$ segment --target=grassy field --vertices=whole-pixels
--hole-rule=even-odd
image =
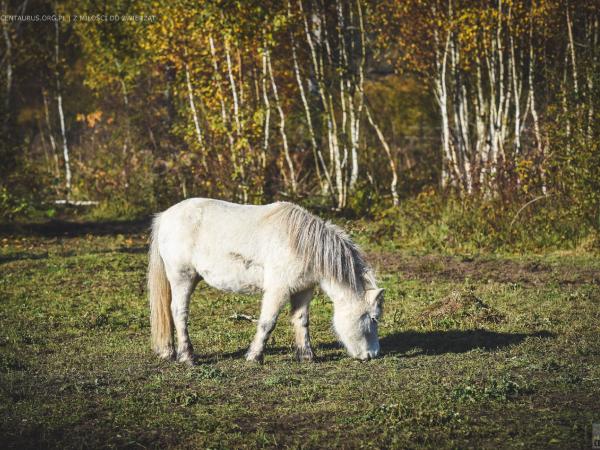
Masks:
[[[257,315],[259,298],[222,293],[200,285],[192,300],[190,332],[200,364],[192,367],[159,361],[149,350],[148,308],[145,296],[146,232],[144,223],[109,223],[71,226],[4,227],[0,238],[0,443],[4,448],[77,447],[161,447],[254,448],[258,447],[479,448],[591,448],[591,423],[600,423],[600,260],[592,255],[564,254],[514,256],[420,254],[414,251],[364,246],[386,290],[385,316],[380,329],[382,357],[366,363],[348,359],[331,332],[332,305],[320,294],[311,305],[311,332],[318,361],[300,364],[293,360],[292,331],[284,311],[273,334],[262,366],[246,363],[242,357],[254,332],[254,323],[230,318],[236,314]],[[368,244],[369,236],[360,235],[357,240]]]

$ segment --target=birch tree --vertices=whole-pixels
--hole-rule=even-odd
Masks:
[[[360,0],[352,1],[337,0],[333,3],[297,0],[297,11],[304,28],[304,41],[311,66],[323,120],[323,128],[326,132],[324,139],[328,149],[328,158],[324,158],[317,149],[316,153],[328,185],[335,193],[336,207],[340,209],[346,207],[349,197],[355,189],[359,174],[360,160],[360,143],[361,131],[364,121],[363,110],[364,100],[365,34],[364,16]],[[305,113],[312,126],[310,110],[303,87],[299,92],[303,98]],[[302,86],[299,70],[295,70],[298,84]],[[296,42],[294,41],[292,50],[296,51]]]
[[[71,176],[70,157],[66,134],[64,113],[63,108],[63,101],[61,85],[60,68],[61,64],[59,55],[60,45],[60,29],[59,22],[55,20],[55,70],[56,92],[56,97],[63,148],[63,155],[65,175],[65,184],[67,200],[68,202],[70,199],[72,190],[71,181]]]

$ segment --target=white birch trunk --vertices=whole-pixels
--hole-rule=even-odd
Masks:
[[[322,192],[325,193],[332,188],[331,181],[327,168],[322,156],[322,153],[317,144],[313,123],[312,115],[304,87],[304,83],[302,79],[297,56],[296,41],[292,30],[289,34],[292,51],[292,56],[295,79],[297,83],[305,114],[315,166],[318,181]],[[291,16],[291,6],[289,0],[287,1],[288,15],[289,19]],[[325,177],[325,182],[323,181],[320,166],[322,166]]]
[[[70,199],[71,193],[71,172],[68,146],[65,127],[64,113],[63,111],[61,87],[59,72],[59,66],[60,62],[59,57],[59,22],[55,20],[55,73],[57,88],[57,100],[61,133],[63,144],[63,155],[65,167],[65,183],[67,199]]]
[[[593,126],[595,110],[594,109],[594,78],[598,69],[598,58],[597,54],[598,50],[598,34],[599,22],[597,16],[590,25],[589,40],[591,47],[591,51],[592,57],[587,72],[588,107],[587,127],[586,136],[588,145],[591,145],[593,134]]]
[[[239,105],[237,89],[235,79],[233,75],[229,45],[227,38],[224,39],[225,45],[225,51],[227,67],[227,71],[230,85],[233,103],[234,113],[234,118],[236,126],[236,131],[239,138],[242,134],[242,129],[240,119],[240,109]]]
[[[12,51],[12,44],[8,28],[8,21],[1,20],[2,28],[3,35],[6,49],[4,58],[6,62],[6,72],[5,105],[4,105],[7,117],[10,111],[10,100],[12,93],[12,74],[13,70]],[[4,1],[2,9],[3,14],[7,14],[7,5]]]
[[[544,158],[544,146],[536,103],[536,98],[534,80],[534,76],[535,58],[533,42],[533,32],[530,26],[529,35],[529,59],[528,82],[530,91],[530,106],[534,129],[534,134],[537,148],[537,152],[541,160],[540,174],[542,182],[542,191],[545,196],[547,191],[544,168],[545,161]]]
[[[221,114],[221,119],[223,123],[223,126],[226,132],[233,164],[234,164],[234,169],[237,170],[237,161],[236,157],[233,137],[230,128],[231,121],[227,113],[227,110],[225,102],[225,98],[222,86],[222,80],[221,73],[219,69],[218,61],[213,37],[209,34],[208,41],[209,39],[209,46],[211,54],[211,59],[216,82]],[[217,152],[218,162],[222,163],[220,152]]]
[[[486,138],[486,116],[488,115],[487,106],[483,95],[483,91],[481,67],[481,61],[478,56],[476,59],[476,89],[477,93],[476,104],[476,134],[475,159],[479,172],[479,183],[482,188],[483,182],[483,177],[487,163],[487,156],[489,152],[488,143],[489,142]]]
[[[514,114],[514,149],[517,156],[521,154],[521,141],[520,137],[521,133],[521,119],[520,102],[522,91],[522,86],[521,82],[518,78],[516,67],[516,59],[514,41],[512,35],[510,38],[510,57],[509,62],[512,75],[514,102],[515,111]]]
[[[326,92],[323,76],[324,59],[323,52],[318,53],[312,38],[312,32],[302,5],[302,0],[298,0],[299,8],[302,14],[306,39],[310,49],[319,95],[323,108],[324,118],[327,129],[327,139],[329,150],[329,159],[330,163],[333,167],[327,170],[333,172],[334,176],[330,178],[334,181],[336,196],[335,202],[338,209],[344,208],[345,204],[344,192],[342,180],[341,165],[337,133],[336,117],[331,94]],[[314,14],[311,20],[320,26],[321,19]],[[326,38],[323,45],[327,50],[329,47]],[[319,37],[322,30],[318,29]],[[330,52],[326,51],[326,52],[330,58]]]
[[[346,187],[343,172],[342,155],[340,151],[339,134],[336,118],[337,117],[333,99],[333,94],[327,91],[323,77],[323,69],[326,63],[333,68],[333,58],[327,32],[326,21],[323,11],[319,11],[322,15],[313,14],[313,22],[316,22],[319,30],[322,47],[326,50],[320,52],[321,63],[320,91],[324,100],[326,105],[324,109],[326,113],[326,117],[328,130],[328,137],[330,149],[330,160],[333,165],[337,198],[337,209],[343,209],[346,205]]]
[[[224,95],[222,91],[221,82],[221,75],[219,69],[217,58],[216,50],[213,37],[209,34],[209,46],[211,53],[211,58],[216,81],[217,81],[217,88],[219,95],[220,104],[221,110],[221,117],[225,128],[230,121],[227,114],[226,107],[224,99]]]
[[[196,107],[192,82],[188,63],[186,62],[184,66],[185,70],[187,91],[188,91],[188,99],[191,113],[193,119],[196,136],[201,154],[201,162],[204,169],[207,169],[207,164],[205,152],[204,141],[199,119]]]
[[[572,25],[572,21],[570,13],[570,6],[567,0],[566,9],[566,17],[568,36],[568,42],[569,54],[571,62],[572,69],[573,87],[575,96],[577,99],[579,90],[578,83],[578,76],[576,58],[576,52],[574,40],[573,35]]]
[[[451,148],[450,135],[450,127],[448,113],[446,76],[450,37],[449,32],[446,38],[444,48],[441,55],[439,53],[439,38],[436,30],[434,34],[436,43],[436,70],[434,88],[435,97],[437,101],[442,122],[441,136],[444,159],[442,166],[442,187],[447,187],[452,181],[453,177],[456,177],[456,167]]]
[[[273,73],[270,55],[268,49],[265,49],[267,66],[267,69],[271,83],[272,90],[276,108],[280,117],[279,128],[281,136],[285,159],[288,166],[291,190],[295,194],[297,191],[297,184],[294,166],[290,155],[287,136],[285,128],[285,123],[286,121],[285,116],[279,97],[277,87]]]
[[[263,102],[265,110],[264,127],[263,135],[264,137],[261,158],[261,164],[264,171],[266,168],[266,163],[269,144],[270,126],[270,116],[271,114],[269,96],[268,98],[267,83],[268,72],[267,65],[267,50],[266,43],[263,42],[262,61],[262,65],[261,82]]]
[[[364,67],[366,62],[365,47],[365,31],[361,0],[356,0],[356,5],[358,20],[359,41],[360,49],[360,54],[358,68],[358,76],[356,90],[357,102],[356,113],[353,112],[353,119],[354,121],[352,129],[351,137],[352,165],[350,181],[350,188],[353,189],[358,179],[359,173],[358,149],[360,144],[360,136],[361,118],[364,105]]]
[[[185,67],[186,83],[188,94],[188,98],[189,104],[193,119],[196,135],[198,143],[201,148],[203,147],[203,138],[195,103],[192,84],[191,79],[188,62],[184,64],[184,69]]]
[[[392,178],[390,186],[390,192],[392,196],[393,204],[396,207],[399,203],[399,198],[397,190],[398,175],[396,166],[390,147],[385,138],[379,127],[373,119],[369,107],[365,106],[365,111],[368,121],[375,131],[387,157],[391,172],[392,172]]]
[[[45,121],[49,137],[50,142],[54,161],[54,171],[57,178],[60,176],[60,168],[58,155],[57,146],[52,130],[49,109],[46,91],[42,89],[43,105],[44,103]]]

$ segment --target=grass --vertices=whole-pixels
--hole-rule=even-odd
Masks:
[[[320,294],[311,305],[311,332],[318,359],[314,364],[298,363],[293,360],[292,334],[284,311],[270,341],[263,366],[246,363],[242,356],[254,332],[254,323],[229,318],[236,314],[257,315],[259,298],[222,293],[205,287],[196,290],[192,302],[190,333],[201,363],[194,368],[160,361],[149,351],[148,315],[145,294],[146,237],[142,225],[112,224],[105,226],[5,229],[0,241],[0,442],[7,448],[74,447],[191,447],[224,448],[289,447],[450,448],[479,447],[546,448],[590,448],[592,423],[599,423],[600,361],[600,259],[584,254],[454,256],[408,252],[393,246],[367,249],[386,290],[385,316],[380,330],[382,357],[364,364],[348,358],[336,342],[330,328],[331,304]],[[369,243],[368,235],[360,235],[358,241]]]

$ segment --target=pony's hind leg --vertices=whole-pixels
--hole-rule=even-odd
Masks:
[[[172,295],[171,310],[177,336],[177,361],[192,364],[194,363],[194,353],[188,332],[189,303],[191,295],[200,278],[194,270],[180,270],[173,273],[168,273],[168,277],[171,285]]]
[[[283,290],[269,290],[264,293],[261,305],[261,311],[257,327],[257,331],[246,355],[247,361],[253,361],[262,363],[265,344],[275,326],[278,315],[282,307],[289,299],[289,295],[287,291]]]
[[[313,290],[309,289],[292,295],[291,302],[290,318],[294,329],[296,350],[296,358],[300,361],[309,361],[313,360],[314,356],[310,343],[309,326],[309,305],[313,295]]]

